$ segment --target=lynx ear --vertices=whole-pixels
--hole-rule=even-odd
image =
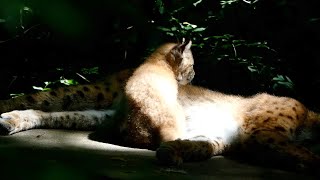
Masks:
[[[185,49],[189,50],[190,49],[192,45],[192,41],[190,40],[186,46]]]
[[[192,43],[192,41],[191,40],[187,41],[185,41],[184,37],[181,44],[179,47],[181,53],[182,53],[186,50],[190,50]]]
[[[172,66],[174,65],[178,65],[186,61],[186,60],[183,59],[191,59],[189,58],[185,58],[186,53],[189,57],[191,53],[191,57],[192,56],[190,48],[191,48],[192,42],[190,40],[186,42],[184,38],[183,37],[182,41],[184,42],[180,43],[174,47],[170,51],[167,55],[167,60]]]
[[[182,38],[182,40],[181,44],[184,44],[185,42],[185,38]]]

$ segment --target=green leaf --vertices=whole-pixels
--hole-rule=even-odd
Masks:
[[[177,27],[173,27],[172,26],[171,31],[176,31],[177,29]]]
[[[248,70],[251,72],[256,72],[259,71],[255,68],[257,67],[252,66],[248,66]]]
[[[166,31],[164,32],[169,31],[171,31],[171,29],[159,26],[159,27],[156,28],[160,30],[162,31]]]
[[[166,34],[173,37],[174,35],[174,34],[170,32],[166,32]]]
[[[196,28],[192,31],[195,32],[200,32],[205,30],[207,28]]]
[[[78,82],[72,79],[60,79],[60,83],[64,84],[68,86],[73,85],[77,85],[78,83]]]
[[[198,2],[193,3],[193,4],[195,7],[203,1],[201,0],[196,1]]]
[[[41,91],[48,91],[52,89],[50,88],[46,88],[34,86],[33,87],[32,85],[33,89]]]
[[[82,68],[81,71],[83,74],[90,74],[88,75],[93,74],[99,74],[99,67],[93,67],[91,68]]]
[[[19,93],[15,94],[17,93],[13,93],[9,95],[13,98],[19,97],[25,95],[24,93]]]
[[[164,14],[165,11],[164,6],[164,2],[163,4],[162,0],[156,0],[156,5],[160,14]]]

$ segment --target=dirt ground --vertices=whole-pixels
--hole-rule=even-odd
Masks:
[[[296,173],[253,166],[241,163],[219,156],[206,161],[193,163],[186,163],[178,167],[167,167],[159,165],[155,158],[155,152],[147,150],[128,148],[89,140],[88,135],[92,132],[84,131],[50,130],[36,129],[15,134],[11,136],[0,136],[0,150],[1,172],[0,179],[81,179],[183,179],[284,179],[315,179],[315,178]]]

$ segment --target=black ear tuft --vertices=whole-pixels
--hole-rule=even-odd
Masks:
[[[185,39],[184,37],[182,40],[182,43],[178,45],[178,48],[181,53],[182,53],[186,50],[189,50],[191,48],[192,42],[190,39],[186,40]]]

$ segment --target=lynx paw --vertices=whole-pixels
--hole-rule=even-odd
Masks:
[[[9,114],[11,113],[3,113],[2,115],[1,113],[0,122],[0,134],[2,135],[6,135],[11,134],[15,131],[15,127],[17,116],[13,116]]]
[[[33,110],[24,110],[22,111],[13,111],[1,114],[0,121],[0,134],[4,135],[8,135],[13,134],[18,132],[36,127],[37,123],[38,125],[39,118],[35,111]]]
[[[168,165],[180,165],[183,163],[183,159],[180,154],[179,151],[172,146],[171,145],[172,142],[168,142],[166,143],[162,143],[158,149],[156,151],[156,156],[158,160],[159,160],[161,164]]]

